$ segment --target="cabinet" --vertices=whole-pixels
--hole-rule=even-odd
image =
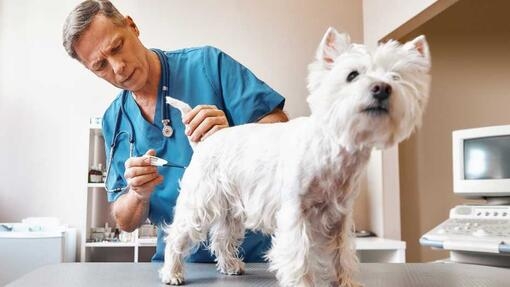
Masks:
[[[90,183],[88,177],[86,189],[87,193],[85,223],[81,233],[81,256],[80,261],[85,262],[94,262],[101,261],[112,262],[119,261],[144,262],[149,261],[155,251],[156,241],[156,237],[152,236],[155,233],[151,225],[143,225],[142,229],[138,229],[131,233],[119,232],[115,237],[115,221],[110,212],[110,205],[107,200],[105,186],[103,182]],[[88,170],[92,167],[97,167],[100,163],[104,168],[106,165],[105,147],[101,127],[101,118],[94,117],[90,119],[89,134],[89,147]],[[113,237],[113,239],[106,240],[102,237],[106,238]]]
[[[405,257],[406,243],[402,241],[394,240],[390,239],[386,239],[375,237],[367,237],[365,238],[356,238],[356,249],[359,260],[362,263],[378,263],[382,262],[391,263],[405,263],[406,261]]]

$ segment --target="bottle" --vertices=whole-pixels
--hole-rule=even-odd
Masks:
[[[98,170],[98,169],[96,166],[92,166],[89,171],[89,182],[92,183],[98,183],[102,182],[102,172]]]
[[[120,229],[117,223],[116,224],[114,231],[114,241],[120,241]]]
[[[101,173],[101,181],[99,181],[104,183],[106,178],[106,172],[105,168],[104,168],[102,163],[99,163],[98,166],[98,171],[102,172]]]

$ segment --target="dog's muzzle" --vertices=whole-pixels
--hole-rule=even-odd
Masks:
[[[365,108],[362,111],[371,115],[376,116],[388,114],[389,110],[389,99],[392,91],[392,87],[388,84],[383,82],[377,82],[372,85],[370,89],[371,94],[373,99],[373,102]]]

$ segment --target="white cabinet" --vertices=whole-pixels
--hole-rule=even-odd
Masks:
[[[396,263],[405,263],[405,257],[406,243],[402,241],[372,237],[368,237],[364,238],[356,238],[356,248],[358,257],[360,262],[365,263],[375,263],[379,262]]]
[[[125,239],[121,241],[115,240],[100,240],[101,235],[98,242],[98,236],[92,234],[92,228],[99,228],[94,231],[106,232],[107,230],[100,229],[107,224],[113,230],[109,231],[115,233],[115,221],[111,214],[104,183],[92,183],[88,182],[86,189],[87,194],[86,209],[86,216],[85,225],[82,229],[81,236],[81,256],[80,261],[85,262],[93,261],[120,262],[126,261],[139,262],[150,261],[151,256],[155,253],[156,237],[150,237],[148,238],[139,236],[141,232],[138,229],[131,233],[124,233],[119,236]],[[101,128],[101,118],[91,118],[89,130],[89,151],[88,168],[99,165],[106,166],[105,148]],[[93,237],[97,241],[92,241]]]

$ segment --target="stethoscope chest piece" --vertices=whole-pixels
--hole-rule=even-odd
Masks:
[[[172,136],[173,132],[173,130],[171,126],[170,125],[170,120],[168,119],[163,119],[162,122],[163,126],[162,131],[163,136],[167,137],[167,138]]]

